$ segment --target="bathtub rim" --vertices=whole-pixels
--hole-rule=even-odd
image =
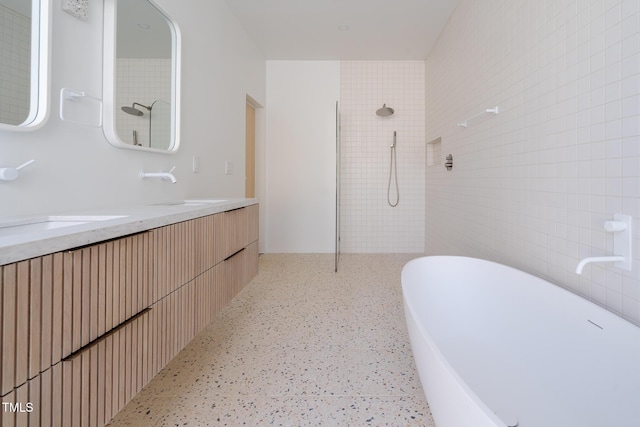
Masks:
[[[453,259],[468,260],[475,262],[492,265],[513,272],[524,275],[543,282],[550,286],[555,292],[567,294],[577,298],[593,306],[605,316],[616,320],[621,320],[629,327],[635,330],[640,329],[640,324],[636,324],[625,318],[620,314],[614,312],[604,307],[596,301],[574,291],[557,283],[523,270],[499,262],[477,257],[454,255],[425,255],[413,259],[409,261],[403,266],[401,274],[401,280],[403,295],[404,297],[404,283],[402,280],[406,267],[412,264],[418,264],[420,260],[431,259]]]

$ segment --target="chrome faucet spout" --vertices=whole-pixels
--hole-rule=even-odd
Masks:
[[[582,260],[578,265],[576,269],[576,274],[581,274],[585,266],[590,263],[601,262],[617,262],[624,261],[626,257],[620,256],[604,256],[600,257],[589,257]]]

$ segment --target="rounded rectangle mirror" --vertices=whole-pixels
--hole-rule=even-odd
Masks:
[[[151,0],[104,0],[105,35],[104,42],[104,61],[103,128],[107,140],[117,147],[147,151],[168,153],[175,152],[179,145],[179,108],[180,36],[178,28],[168,15]]]
[[[50,30],[50,0],[0,0],[0,130],[24,131],[36,129],[44,123],[48,115],[49,50]]]

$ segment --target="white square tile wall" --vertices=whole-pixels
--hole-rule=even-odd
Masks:
[[[462,0],[426,61],[426,140],[442,137],[442,156],[453,153],[455,167],[448,173],[443,166],[426,168],[426,252],[430,254],[455,254],[491,259],[536,274],[597,302],[633,322],[640,323],[640,0],[500,0],[489,2]],[[581,276],[575,274],[576,264],[584,257],[612,254],[613,237],[603,231],[603,223],[617,213],[633,215],[634,271],[625,271],[608,264],[590,264]],[[498,104],[501,114],[483,116],[464,129],[455,124]]]
[[[17,125],[25,121],[28,117],[30,105],[30,80],[31,58],[30,46],[31,26],[31,19],[5,6],[0,5],[0,51],[4,54],[0,55],[0,75],[2,75],[0,91],[0,123],[13,124]]]
[[[424,128],[424,61],[342,61],[341,66],[341,240],[341,250],[346,253],[420,253],[424,251],[424,163],[425,151]],[[387,192],[390,163],[390,148],[395,130],[397,134],[397,167],[400,199],[396,208],[387,205]],[[384,104],[395,109],[395,116],[382,118],[376,115],[376,111]],[[392,182],[392,201],[395,201],[395,188]]]
[[[149,147],[149,113],[145,108],[136,107],[145,114],[141,116],[132,116],[121,111],[120,106],[130,106],[135,102],[148,106],[157,101],[152,110],[153,120],[153,148],[169,148],[170,125],[171,77],[171,59],[140,59],[122,58],[117,60],[116,67],[117,90],[116,97],[116,126],[118,134],[125,143],[133,144],[133,130],[136,130],[138,143]],[[157,128],[164,125],[164,129]],[[159,141],[158,136],[163,136]]]

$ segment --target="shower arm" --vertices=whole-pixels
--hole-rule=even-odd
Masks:
[[[137,105],[144,108],[149,111],[153,110],[152,109],[152,106],[148,106],[135,102],[131,105],[134,106],[136,106]]]

